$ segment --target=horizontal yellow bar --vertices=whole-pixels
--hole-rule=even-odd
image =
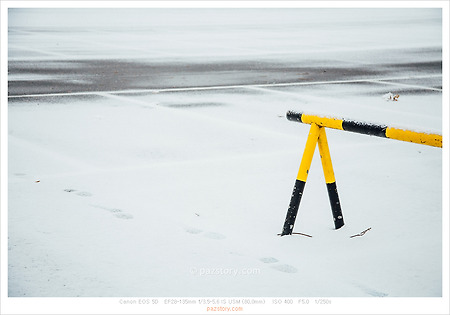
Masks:
[[[314,123],[321,127],[326,127],[343,130],[342,125],[343,120],[335,118],[321,117],[313,115],[303,114],[301,116],[301,120],[303,123],[310,124]]]
[[[442,147],[442,136],[437,134],[431,134],[423,133],[407,130],[400,129],[396,128],[388,127],[386,130],[386,136],[387,138],[410,142],[427,145],[437,147]]]

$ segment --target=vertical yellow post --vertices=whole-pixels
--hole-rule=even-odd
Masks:
[[[335,178],[331,160],[331,156],[330,153],[327,139],[325,129],[324,127],[319,127],[319,137],[318,141],[319,151],[320,155],[326,183],[331,183],[335,182]]]
[[[343,217],[336,185],[334,173],[332,165],[331,158],[325,130],[325,127],[319,127],[319,136],[318,141],[319,151],[321,159],[326,184],[327,188],[334,221],[335,227],[337,229],[341,228],[344,224]]]
[[[310,130],[305,147],[298,174],[296,179],[298,180],[306,182],[309,171],[313,157],[315,149],[319,136],[319,132],[321,128],[317,125],[313,123],[311,126]]]
[[[281,235],[281,236],[288,235],[292,234],[293,229],[304,188],[311,164],[313,157],[315,149],[319,136],[319,126],[313,123],[312,123],[305,147],[296,181],[291,197],[291,199]]]

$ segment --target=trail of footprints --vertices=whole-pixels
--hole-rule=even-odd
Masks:
[[[258,260],[265,264],[270,264],[270,268],[272,268],[278,271],[286,273],[297,273],[297,268],[287,264],[279,264],[279,260],[275,258],[271,257],[263,257]],[[219,233],[213,232],[205,232],[202,230],[197,228],[189,227],[190,228],[186,228],[186,232],[191,234],[200,235],[201,235],[206,238],[217,240],[221,240],[226,238],[226,236]]]
[[[122,219],[133,219],[132,215],[127,213],[120,209],[116,208],[110,208],[98,205],[93,205],[91,204],[92,207],[108,211],[112,214],[117,218]],[[90,197],[93,195],[89,192],[83,191],[78,191],[74,189],[68,188],[69,189],[64,189],[64,191],[70,193],[74,193],[79,196],[84,197]]]
[[[293,266],[286,264],[279,263],[279,260],[273,257],[263,257],[258,260],[265,264],[270,265],[270,268],[274,269],[281,272],[288,273],[297,273],[298,269]],[[214,232],[204,232],[203,230],[193,227],[188,227],[185,231],[190,234],[197,235],[201,235],[206,238],[216,240],[222,240],[226,238],[226,236],[222,234]],[[110,208],[91,204],[91,206],[97,208],[108,211],[112,214],[117,218],[122,219],[131,219],[134,217],[127,213],[123,212],[123,210],[116,208]],[[363,291],[372,296],[383,297],[387,296],[388,294],[364,287],[363,286],[359,286]],[[78,191],[74,189],[64,189],[64,191],[70,193],[75,192],[77,196],[86,197],[90,197],[93,195],[91,193],[83,191]]]
[[[287,264],[283,264],[279,262],[279,260],[273,257],[261,257],[259,261],[270,266],[273,269],[281,272],[288,273],[296,273],[299,271],[295,267]],[[222,234],[214,232],[206,232],[200,229],[193,227],[189,227],[185,229],[187,233],[195,235],[200,235],[206,238],[214,240],[221,240],[226,239],[226,236]],[[134,217],[127,213],[123,212],[123,210],[116,208],[110,208],[98,205],[91,204],[91,206],[97,208],[108,211],[112,214],[117,218],[122,219],[131,219]],[[389,295],[385,293],[377,291],[373,289],[365,287],[361,285],[357,285],[362,290],[369,295],[379,297],[384,297]],[[74,193],[79,196],[84,197],[90,197],[93,195],[91,193],[84,191],[78,191],[74,189],[64,189],[64,191],[70,193]]]
[[[286,264],[280,263],[279,259],[272,257],[268,256],[259,258],[259,261],[263,263],[268,265],[269,267],[273,269],[281,272],[291,274],[299,272],[296,267]],[[200,229],[192,227],[185,228],[186,233],[197,235],[201,235],[206,238],[218,240],[226,239],[226,236],[218,233],[212,232],[205,232]],[[365,286],[360,284],[354,284],[362,290],[366,294],[370,296],[379,297],[385,297],[390,294],[383,292]],[[237,254],[236,252],[232,254]]]
[[[82,191],[77,192],[77,190],[68,188],[69,189],[64,189],[65,192],[69,192],[70,193],[75,192],[76,195],[84,197],[88,197],[92,196],[92,194],[88,192]]]

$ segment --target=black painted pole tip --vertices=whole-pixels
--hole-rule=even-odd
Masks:
[[[289,110],[286,114],[286,118],[291,121],[295,121],[302,122],[301,117],[302,117],[302,113],[300,113]]]

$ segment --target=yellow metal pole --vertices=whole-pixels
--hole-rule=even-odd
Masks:
[[[321,160],[326,184],[333,216],[335,228],[338,229],[344,225],[343,217],[335,179],[331,158],[325,130],[325,127],[319,127],[319,134],[318,143]]]
[[[335,178],[331,160],[331,157],[327,140],[325,129],[324,127],[319,127],[319,134],[318,143],[321,160],[325,178],[326,184],[335,182]]]
[[[319,136],[319,126],[313,123],[312,122],[311,126],[305,147],[299,170],[297,177],[297,180],[300,180],[306,182],[309,171],[313,157],[315,149]]]
[[[386,137],[392,139],[408,142],[427,145],[442,148],[442,135],[436,134],[432,134],[401,129],[392,127],[387,127],[385,133]]]
[[[319,128],[316,124],[312,123],[306,143],[305,148],[300,165],[299,171],[296,180],[288,210],[281,235],[282,236],[287,235],[291,235],[293,230],[294,225],[298,211],[299,206],[311,164],[315,149],[319,136]]]

